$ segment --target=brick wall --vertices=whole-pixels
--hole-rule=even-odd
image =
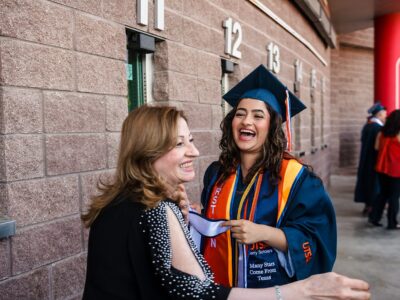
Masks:
[[[367,114],[367,109],[374,103],[373,94],[373,76],[374,72],[373,65],[373,29],[369,29],[339,36],[340,47],[332,51],[331,66],[332,70],[331,77],[331,102],[332,130],[331,139],[333,142],[331,154],[332,166],[332,172],[335,173],[347,172],[354,173],[358,164],[361,130],[366,120]]]
[[[261,1],[309,41],[329,65],[325,66],[307,48],[248,1],[236,0],[172,0],[165,3],[165,31],[153,29],[153,4],[149,2],[149,26],[136,25],[136,1],[132,0],[36,0],[1,0],[0,6],[0,212],[17,221],[17,235],[0,241],[0,298],[9,299],[23,298],[34,299],[80,299],[84,281],[87,233],[80,223],[79,216],[95,191],[98,178],[112,176],[116,161],[120,126],[127,113],[125,66],[126,56],[125,28],[138,29],[158,36],[165,41],[156,44],[154,59],[154,81],[153,96],[156,102],[174,105],[184,109],[201,155],[197,164],[197,179],[187,187],[192,200],[198,200],[202,186],[202,176],[209,163],[218,157],[219,124],[223,116],[220,96],[221,56],[239,63],[230,77],[230,83],[236,82],[259,64],[267,62],[267,44],[273,41],[280,48],[281,70],[277,76],[292,89],[294,84],[294,61],[299,58],[303,63],[303,80],[299,87],[299,95],[309,108],[295,119],[296,151],[304,151],[306,161],[312,164],[323,179],[327,180],[330,172],[329,154],[334,148],[331,136],[330,73],[331,51],[323,43],[308,22],[290,1]],[[221,22],[230,16],[240,23],[244,34],[241,46],[242,60],[230,58],[224,53],[224,31]],[[311,69],[316,70],[317,86],[310,89]],[[321,78],[325,78],[326,90],[322,92]]]
[[[0,2],[0,21],[1,35],[0,39],[1,119],[0,136],[2,163],[0,178],[1,182],[1,212],[16,220],[18,233],[12,238],[0,240],[0,299],[70,299],[80,297],[84,283],[86,248],[83,229],[79,217],[83,206],[89,196],[86,192],[93,189],[95,180],[87,180],[108,173],[110,168],[114,167],[121,123],[127,112],[126,102],[125,55],[125,26],[109,19],[106,1],[102,9],[98,1],[46,1],[5,0]]]

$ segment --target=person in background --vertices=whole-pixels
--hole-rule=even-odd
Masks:
[[[199,153],[195,146],[183,112],[171,107],[157,107],[143,106],[132,111],[125,120],[122,127],[118,160],[115,176],[109,184],[99,184],[100,195],[93,197],[88,212],[82,215],[83,223],[90,228],[88,246],[86,279],[83,300],[128,300],[140,299],[144,300],[165,299],[265,299],[294,299],[298,300],[313,299],[344,299],[355,300],[370,299],[368,283],[333,273],[317,275],[302,281],[280,287],[265,289],[233,289],[214,284],[213,275],[204,259],[194,245],[177,204],[184,201],[180,187],[183,183],[192,181],[194,177],[194,162]]]
[[[331,271],[336,257],[337,235],[335,213],[330,199],[321,181],[308,167],[297,160],[287,151],[290,144],[290,130],[287,131],[288,142],[281,124],[286,121],[287,127],[291,117],[305,109],[303,103],[294,95],[271,73],[261,64],[222,97],[233,107],[221,123],[222,135],[220,143],[221,153],[218,161],[211,164],[205,172],[202,199],[205,217],[214,220],[226,219],[225,225],[231,229],[214,237],[205,237],[202,244],[203,254],[215,274],[216,282],[228,286],[233,286],[257,288],[274,286],[306,278],[314,274]]]
[[[368,109],[368,115],[367,122],[362,129],[361,138],[361,147],[360,154],[354,198],[354,201],[358,203],[364,203],[363,216],[368,216],[372,208],[374,202],[377,198],[380,189],[379,184],[378,176],[375,170],[377,152],[375,149],[375,142],[378,134],[385,122],[387,113],[385,108],[380,102],[376,102],[373,106]],[[376,226],[380,224],[377,223],[371,223]]]
[[[380,182],[380,192],[371,212],[369,218],[371,223],[383,226],[380,222],[386,202],[388,203],[387,222],[387,229],[400,229],[397,219],[399,208],[400,186],[400,110],[394,110],[388,117],[381,131],[377,136],[376,141],[375,148],[378,152],[377,160],[375,169],[378,174]]]

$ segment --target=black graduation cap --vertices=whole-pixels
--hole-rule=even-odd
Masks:
[[[290,99],[288,105],[290,108],[290,118],[305,109],[306,107],[293,93],[288,90],[286,86],[282,83],[269,71],[262,65],[260,65],[231,89],[222,97],[233,107],[237,106],[241,99],[248,98],[260,100],[268,104],[274,110],[281,115],[283,123],[286,121],[286,100],[287,96],[286,92],[287,90]]]
[[[367,112],[371,115],[372,115],[372,116],[376,114],[382,110],[386,110],[386,109],[379,101],[374,104],[374,105],[369,108]]]

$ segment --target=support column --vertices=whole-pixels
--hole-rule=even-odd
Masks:
[[[400,13],[394,13],[375,18],[375,75],[375,100],[380,101],[387,109],[389,113],[395,109],[400,109]]]

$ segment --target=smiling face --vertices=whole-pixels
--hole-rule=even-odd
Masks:
[[[178,134],[176,146],[165,154],[156,160],[153,165],[156,171],[163,179],[163,180],[173,188],[182,183],[188,182],[193,180],[195,176],[194,165],[194,159],[200,154],[193,143],[193,138],[186,122],[183,118],[179,118],[178,123]]]
[[[246,98],[241,100],[237,107],[235,115],[232,121],[232,128],[234,140],[241,153],[259,153],[262,151],[262,147],[267,138],[270,124],[270,115],[264,102],[259,100]]]

